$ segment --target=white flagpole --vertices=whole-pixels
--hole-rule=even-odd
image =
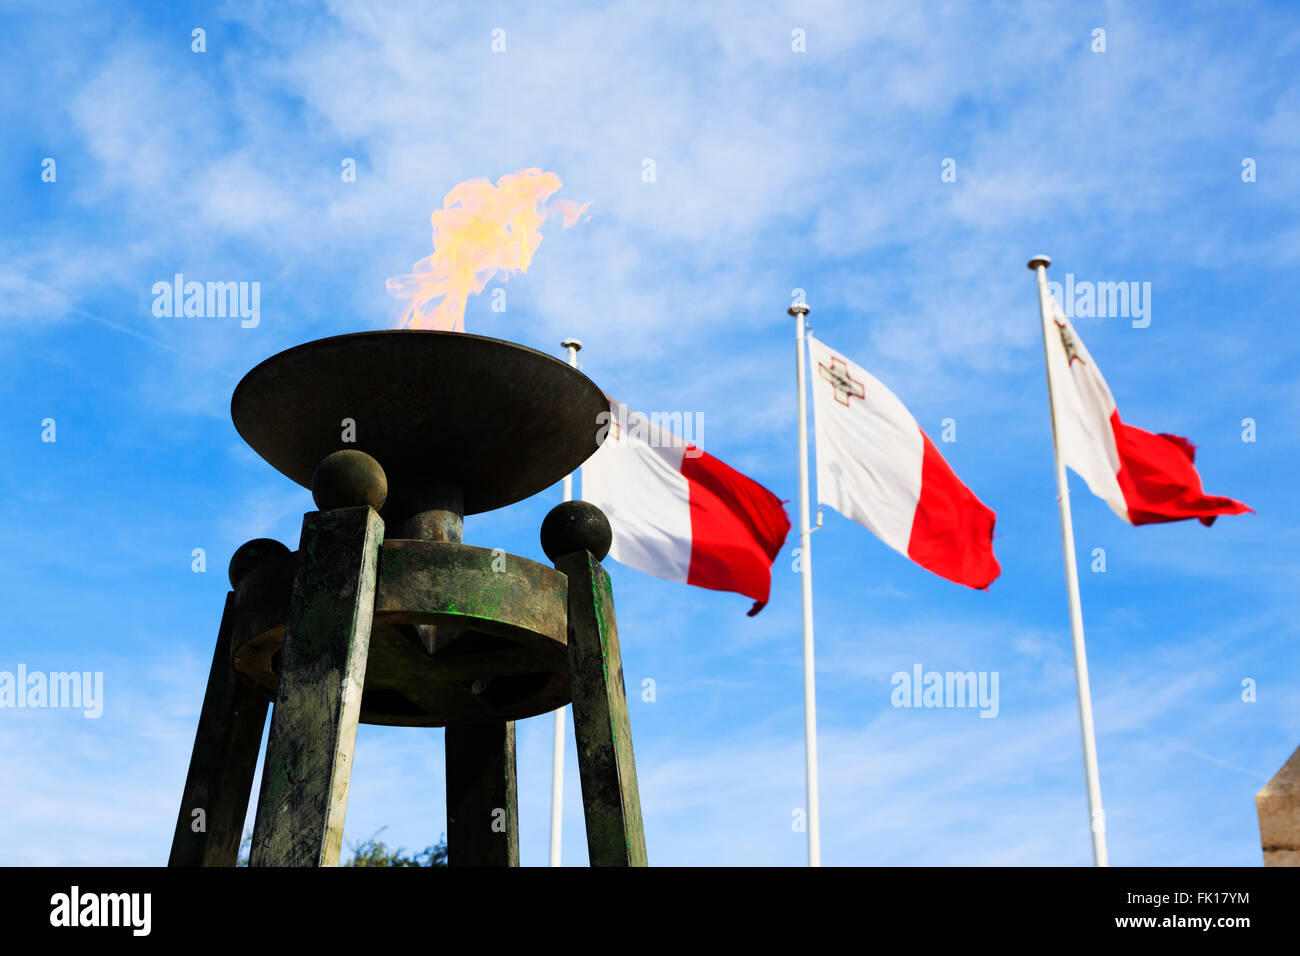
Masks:
[[[566,705],[554,711],[552,782],[549,867],[561,867],[563,791],[563,777]],[[579,339],[567,338],[560,345],[568,351],[568,361],[571,367],[578,368],[577,352],[583,347]],[[573,477],[570,473],[563,478],[563,498],[565,502],[573,500]]]
[[[790,307],[787,313],[796,318],[797,355],[799,488],[800,492],[799,513],[800,559],[802,582],[802,611],[806,770],[806,820],[808,847],[808,866],[820,867],[819,803],[814,666],[812,586],[811,570],[807,419],[806,398],[806,315],[810,311],[808,305],[800,303]]]
[[[1049,370],[1048,377],[1049,405],[1051,412],[1055,469],[1077,689],[1093,849],[1094,865],[1100,867],[1109,866],[1105,834],[1105,817],[1102,804],[1084,636],[1076,557],[1066,469],[1060,455],[1056,408]],[[1046,269],[1051,263],[1050,256],[1039,255],[1029,259],[1028,268],[1036,272],[1043,332],[1045,370],[1049,357],[1048,349],[1047,322],[1051,314]]]

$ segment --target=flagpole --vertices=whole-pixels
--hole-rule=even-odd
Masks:
[[[1076,679],[1093,850],[1094,866],[1109,866],[1105,834],[1105,817],[1102,804],[1081,608],[1078,574],[1066,469],[1061,457],[1058,441],[1057,413],[1049,369],[1047,379],[1052,424],[1055,470]],[[1045,369],[1049,368],[1047,322],[1050,316],[1050,298],[1046,270],[1051,263],[1050,256],[1039,255],[1029,259],[1028,268],[1036,272],[1043,332]]]
[[[806,303],[791,305],[787,313],[796,319],[798,416],[800,566],[801,570],[806,772],[806,819],[809,867],[820,867],[819,797],[817,756],[812,587],[810,539],[811,531],[810,522],[806,393],[806,316],[810,310]]]
[[[554,710],[551,812],[549,867],[561,867],[563,791],[563,773],[565,741],[565,717],[567,706]],[[581,341],[568,337],[560,345],[568,351],[568,364],[574,368],[578,367],[577,353],[582,347]],[[573,500],[573,475],[568,473],[563,479],[563,500],[567,502]]]

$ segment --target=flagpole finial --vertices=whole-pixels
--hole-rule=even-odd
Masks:
[[[794,316],[809,314],[811,308],[805,303],[796,303],[787,310],[789,315]]]
[[[1045,268],[1050,267],[1052,261],[1049,255],[1040,254],[1034,256],[1028,261],[1027,266],[1031,271],[1036,271],[1040,265]]]

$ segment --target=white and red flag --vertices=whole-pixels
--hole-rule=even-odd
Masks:
[[[874,376],[809,335],[815,412],[817,500],[870,530],[886,544],[939,576],[976,589],[985,589],[1001,573],[991,545],[996,516],[958,478],[900,400]]]
[[[754,599],[751,617],[766,605],[770,592],[771,568],[791,526],[781,501],[767,489],[678,436],[658,422],[612,399],[608,422],[599,423],[607,432],[602,446],[582,467],[582,498],[602,509],[612,525],[613,541],[610,556],[621,563],[661,578],[716,590],[733,591]]]
[[[1226,497],[1206,495],[1194,465],[1194,447],[1185,437],[1151,433],[1122,422],[1107,384],[1082,341],[1054,297],[1048,296],[1050,313],[1044,315],[1048,378],[1055,414],[1057,450],[1063,463],[1082,477],[1092,492],[1105,501],[1125,521],[1137,525],[1197,518],[1208,526],[1220,515],[1250,512],[1249,506]]]

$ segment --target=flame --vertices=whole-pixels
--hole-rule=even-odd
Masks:
[[[464,331],[464,313],[469,295],[480,293],[497,273],[526,272],[543,237],[539,228],[551,213],[559,215],[565,230],[575,224],[592,202],[580,205],[563,199],[546,202],[562,185],[559,175],[535,167],[502,176],[495,185],[480,177],[457,184],[445,197],[443,208],[431,213],[434,252],[414,264],[412,273],[388,278],[387,289],[397,299],[409,300],[397,325],[402,328]]]

